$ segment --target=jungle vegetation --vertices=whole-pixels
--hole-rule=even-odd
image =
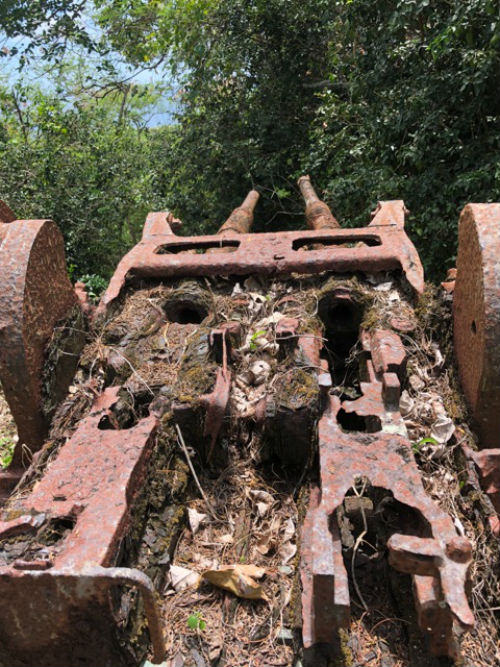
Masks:
[[[500,197],[499,0],[227,0],[4,0],[0,5],[0,28],[2,35],[0,89],[0,195],[20,217],[53,217],[65,235],[68,260],[74,277],[86,275],[89,282],[108,278],[120,256],[136,241],[148,210],[172,209],[184,222],[183,233],[213,232],[254,184],[262,187],[255,229],[260,231],[300,227],[304,208],[295,184],[299,174],[310,173],[317,188],[343,225],[365,224],[377,200],[403,198],[410,212],[407,227],[421,254],[429,277],[438,281],[455,261],[458,213],[468,201],[495,201]],[[169,111],[160,125],[150,119],[167,99]],[[154,73],[145,83],[144,72]]]

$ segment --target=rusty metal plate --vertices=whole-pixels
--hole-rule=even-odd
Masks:
[[[468,204],[462,212],[459,225],[459,245],[457,263],[457,274],[453,296],[454,324],[454,342],[460,377],[464,393],[478,428],[482,447],[500,447],[500,203],[490,204]]]
[[[157,657],[161,657],[163,644],[153,592],[153,585],[144,574],[131,569],[114,567],[119,558],[121,543],[129,531],[131,508],[144,483],[147,463],[153,448],[157,421],[154,416],[145,417],[126,430],[110,428],[113,407],[118,399],[119,387],[107,388],[96,401],[89,415],[84,419],[28,495],[7,505],[0,522],[0,545],[16,536],[21,540],[50,522],[64,521],[68,527],[63,536],[52,544],[33,544],[22,557],[4,558],[0,570],[0,617],[2,621],[1,649],[16,660],[24,660],[36,665],[67,665],[74,651],[84,652],[85,664],[111,664],[116,650],[105,651],[115,624],[109,589],[120,584],[139,588],[144,598],[150,633]],[[93,628],[93,634],[102,638],[90,646],[80,632],[83,627]]]
[[[0,377],[6,398],[17,426],[19,438],[9,471],[0,473],[0,494],[13,486],[23,472],[23,445],[35,452],[41,445],[47,432],[47,424],[42,408],[41,380],[45,349],[57,323],[68,315],[77,305],[77,299],[68,277],[66,269],[63,238],[55,224],[48,220],[17,220],[0,224],[2,241],[0,247]]]
[[[475,623],[466,596],[466,584],[472,557],[471,545],[466,538],[458,537],[452,520],[426,495],[399,410],[399,373],[405,362],[404,348],[397,335],[386,331],[377,331],[362,335],[365,351],[371,352],[371,358],[365,359],[367,382],[361,382],[362,397],[341,402],[337,396],[329,395],[326,409],[319,421],[320,487],[313,490],[302,534],[303,637],[306,648],[317,642],[331,642],[334,629],[348,626],[350,607],[348,580],[343,560],[339,528],[335,516],[348,491],[358,479],[368,480],[372,486],[389,492],[394,499],[415,513],[415,524],[406,529],[406,534],[395,533],[388,540],[389,563],[396,569],[414,575],[416,603],[422,631],[428,632],[431,609],[434,620],[431,633],[431,647],[435,653],[456,657],[456,645],[451,628],[470,629]],[[365,418],[368,427],[365,432],[343,429],[338,418],[341,411]]]

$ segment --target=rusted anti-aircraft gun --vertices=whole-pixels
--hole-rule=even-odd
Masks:
[[[18,220],[4,203],[0,207],[0,379],[20,435],[10,467],[0,472],[0,492],[6,504],[0,519],[0,545],[20,536],[27,541],[44,523],[65,522],[66,531],[55,549],[27,549],[27,557],[6,557],[0,566],[0,658],[12,664],[62,665],[75,664],[127,664],[115,637],[117,591],[133,587],[142,599],[155,663],[164,657],[161,615],[151,579],[139,569],[119,566],[122,547],[131,530],[131,518],[154,462],[154,446],[162,402],[156,402],[130,426],[119,426],[112,421],[121,386],[108,382],[36,482],[10,505],[16,486],[29,471],[30,459],[44,444],[54,411],[69,389],[84,341],[84,321],[90,309],[80,286],[75,292],[66,274],[62,236],[50,220]],[[405,378],[406,352],[401,338],[406,322],[395,319],[389,328],[364,330],[361,325],[362,306],[350,290],[332,288],[318,305],[325,331],[346,329],[352,342],[360,342],[361,395],[353,400],[332,393],[332,370],[322,352],[323,335],[302,335],[297,319],[282,319],[275,328],[277,345],[296,339],[296,354],[313,368],[319,417],[263,402],[256,413],[267,434],[282,430],[295,445],[276,449],[285,464],[304,465],[316,445],[319,452],[319,486],[311,489],[309,509],[302,529],[301,579],[304,646],[331,641],[333,631],[349,624],[350,602],[347,573],[343,562],[337,512],[349,488],[358,481],[385,491],[414,518],[411,526],[387,539],[390,565],[411,575],[420,628],[429,635],[432,650],[439,655],[456,656],[455,634],[474,627],[474,619],[465,593],[472,556],[470,541],[458,535],[452,521],[425,493],[399,408],[400,390]],[[266,276],[284,279],[293,275],[322,276],[394,272],[400,275],[415,303],[425,287],[420,257],[404,231],[405,204],[401,201],[380,202],[366,228],[342,228],[305,176],[298,181],[305,200],[308,230],[254,234],[250,231],[259,194],[252,190],[241,206],[235,209],[216,235],[185,237],[175,234],[180,222],[167,212],[149,213],[140,242],[121,260],[92,318],[95,327],[116,311],[125,292],[144,281],[158,283],[174,278]],[[464,389],[488,455],[498,457],[500,423],[500,204],[466,206],[460,222],[460,243],[454,301],[456,350]],[[208,346],[218,368],[212,386],[194,401],[177,399],[167,407],[203,460],[211,460],[229,406],[231,391],[231,346],[240,334],[238,321],[223,321],[211,330]],[[192,333],[208,313],[187,295],[165,310],[164,321],[174,323],[179,336]],[[60,328],[59,348],[67,352],[55,359],[47,355],[49,343]]]

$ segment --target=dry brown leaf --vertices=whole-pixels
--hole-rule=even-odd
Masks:
[[[250,490],[249,495],[252,500],[256,502],[257,513],[259,517],[264,517],[271,508],[275,502],[273,496],[269,493],[263,490]]]
[[[188,519],[190,528],[193,535],[197,533],[199,529],[201,524],[207,520],[208,516],[207,514],[201,513],[196,510],[197,509],[189,508],[187,509],[188,515]]]
[[[448,417],[445,415],[439,414],[436,420],[433,424],[431,428],[431,435],[437,442],[441,443],[445,443],[449,441],[453,435],[455,430],[454,422]]]
[[[255,549],[262,555],[267,555],[271,547],[271,535],[269,531],[265,531],[260,534],[256,536],[256,540]]]
[[[284,542],[289,541],[294,538],[296,533],[295,524],[292,518],[289,517],[285,522],[284,527],[282,538]]]
[[[400,410],[402,417],[406,417],[410,415],[414,407],[415,402],[409,395],[408,390],[404,390],[401,394],[400,401]]]
[[[283,565],[288,563],[295,555],[297,551],[297,546],[290,542],[286,542],[282,544],[279,550],[279,554],[281,558],[281,564]]]
[[[179,566],[171,565],[169,570],[168,579],[169,583],[176,592],[183,590],[191,586],[195,586],[199,583],[200,575],[196,572]]]
[[[412,389],[416,392],[418,392],[422,390],[425,386],[425,382],[417,375],[414,374],[409,377],[409,383]]]
[[[241,598],[255,600],[263,600],[267,599],[261,585],[256,582],[254,578],[259,579],[263,577],[265,573],[265,569],[249,564],[237,564],[223,567],[216,570],[208,570],[202,573],[201,577],[205,580],[220,588],[231,592]]]

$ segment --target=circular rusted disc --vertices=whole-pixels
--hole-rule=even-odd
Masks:
[[[459,245],[457,263],[457,276],[454,294],[454,336],[455,350],[463,390],[477,426],[482,447],[500,447],[500,203],[488,204],[468,204],[462,212],[459,225]]]
[[[18,429],[19,442],[13,457],[13,465],[19,463],[22,444],[28,445],[34,452],[43,442],[46,426],[41,406],[41,378],[45,348],[53,332],[55,324],[66,316],[77,302],[75,294],[67,274],[63,238],[54,222],[47,220],[17,220],[4,225],[3,238],[0,247],[0,376],[7,399]]]

